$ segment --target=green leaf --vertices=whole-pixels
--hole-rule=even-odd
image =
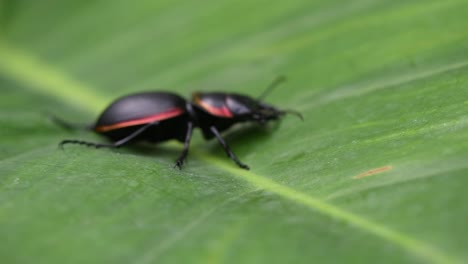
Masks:
[[[439,263],[462,263],[468,261],[467,195],[468,179],[468,34],[466,21],[468,2],[461,0],[429,1],[209,1],[18,1],[2,0],[0,4],[0,82],[2,111],[0,115],[0,257],[3,263]],[[225,136],[241,160],[251,166],[251,171],[240,170],[227,158],[216,142],[205,142],[197,132],[191,146],[188,163],[181,172],[172,166],[181,149],[180,144],[142,145],[112,151],[69,145],[62,151],[56,146],[61,139],[72,138],[99,141],[105,140],[89,133],[64,131],[49,121],[44,113],[51,112],[71,121],[81,123],[93,122],[101,110],[117,96],[141,90],[169,90],[188,97],[195,90],[233,91],[254,96],[260,94],[269,82],[280,74],[288,75],[288,82],[269,95],[267,101],[282,108],[299,110],[305,116],[304,123],[290,116],[266,129],[240,124]]]

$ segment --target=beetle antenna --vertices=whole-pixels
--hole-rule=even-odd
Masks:
[[[257,101],[261,101],[276,87],[281,83],[285,81],[286,81],[286,77],[284,75],[280,75],[271,82],[263,92],[257,99]]]
[[[302,121],[304,121],[303,115],[299,112],[294,110],[288,109],[284,110],[281,110],[280,113],[283,114],[291,114],[298,117]]]
[[[51,121],[62,128],[70,131],[73,130],[92,130],[93,126],[91,125],[78,124],[70,123],[69,122],[54,115],[49,113],[46,113],[46,114]]]

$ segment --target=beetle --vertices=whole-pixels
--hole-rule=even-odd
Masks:
[[[183,149],[174,166],[181,169],[188,154],[191,137],[194,128],[200,128],[206,140],[216,138],[229,157],[241,168],[249,170],[249,166],[241,162],[226,142],[221,133],[237,123],[244,122],[253,122],[264,124],[269,121],[276,120],[287,113],[295,115],[303,119],[301,114],[293,110],[282,110],[261,101],[276,85],[286,80],[282,75],[272,82],[258,99],[235,93],[213,92],[194,92],[190,103],[177,94],[162,91],[142,92],[126,95],[115,100],[104,110],[95,123],[84,127],[108,138],[112,143],[97,143],[73,139],[65,139],[58,144],[62,149],[65,144],[80,144],[97,148],[117,148],[138,141],[146,141],[157,143],[174,139],[184,144]],[[78,128],[78,126],[53,116],[53,121],[65,128]]]

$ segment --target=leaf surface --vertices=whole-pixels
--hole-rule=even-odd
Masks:
[[[466,29],[467,2],[460,0],[438,1],[296,1],[290,2],[244,1],[137,1],[4,1],[0,2],[0,86],[2,91],[0,121],[0,235],[3,239],[0,256],[7,263],[309,263],[415,263],[461,263],[467,261],[468,231],[467,180],[468,140],[468,35]],[[143,145],[111,151],[69,145],[62,152],[56,144],[67,137],[102,142],[99,136],[83,132],[65,132],[49,121],[43,113],[50,112],[78,123],[92,123],[101,110],[118,96],[141,90],[169,90],[188,97],[192,91],[232,91],[256,96],[279,74],[288,75],[288,81],[269,95],[266,101],[285,109],[296,109],[305,116],[304,123],[290,116],[267,128],[244,125],[237,126],[225,136],[236,154],[252,168],[250,172],[237,168],[225,155],[216,142],[205,142],[197,131],[192,143],[188,163],[182,171],[171,168],[182,147],[174,143],[153,146]]]

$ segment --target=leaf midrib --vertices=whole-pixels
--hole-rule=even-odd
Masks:
[[[437,263],[459,263],[457,259],[448,255],[434,247],[379,223],[357,215],[312,196],[276,182],[266,177],[256,173],[239,169],[231,164],[210,155],[205,152],[193,151],[201,159],[256,187],[273,193],[283,198],[302,205],[326,216],[350,224],[356,228],[381,238],[427,261]],[[96,92],[97,90],[87,85],[75,80],[64,72],[57,69],[41,60],[35,56],[4,41],[0,41],[0,70],[5,76],[10,78],[46,95],[58,98],[76,106],[83,110],[97,112],[100,106],[104,105],[107,101],[105,96]],[[427,71],[429,74],[417,75],[416,79],[426,78],[433,75],[466,66],[466,62],[457,62],[439,70]],[[393,81],[387,79],[381,83],[398,84],[415,80],[411,78],[397,78]]]

